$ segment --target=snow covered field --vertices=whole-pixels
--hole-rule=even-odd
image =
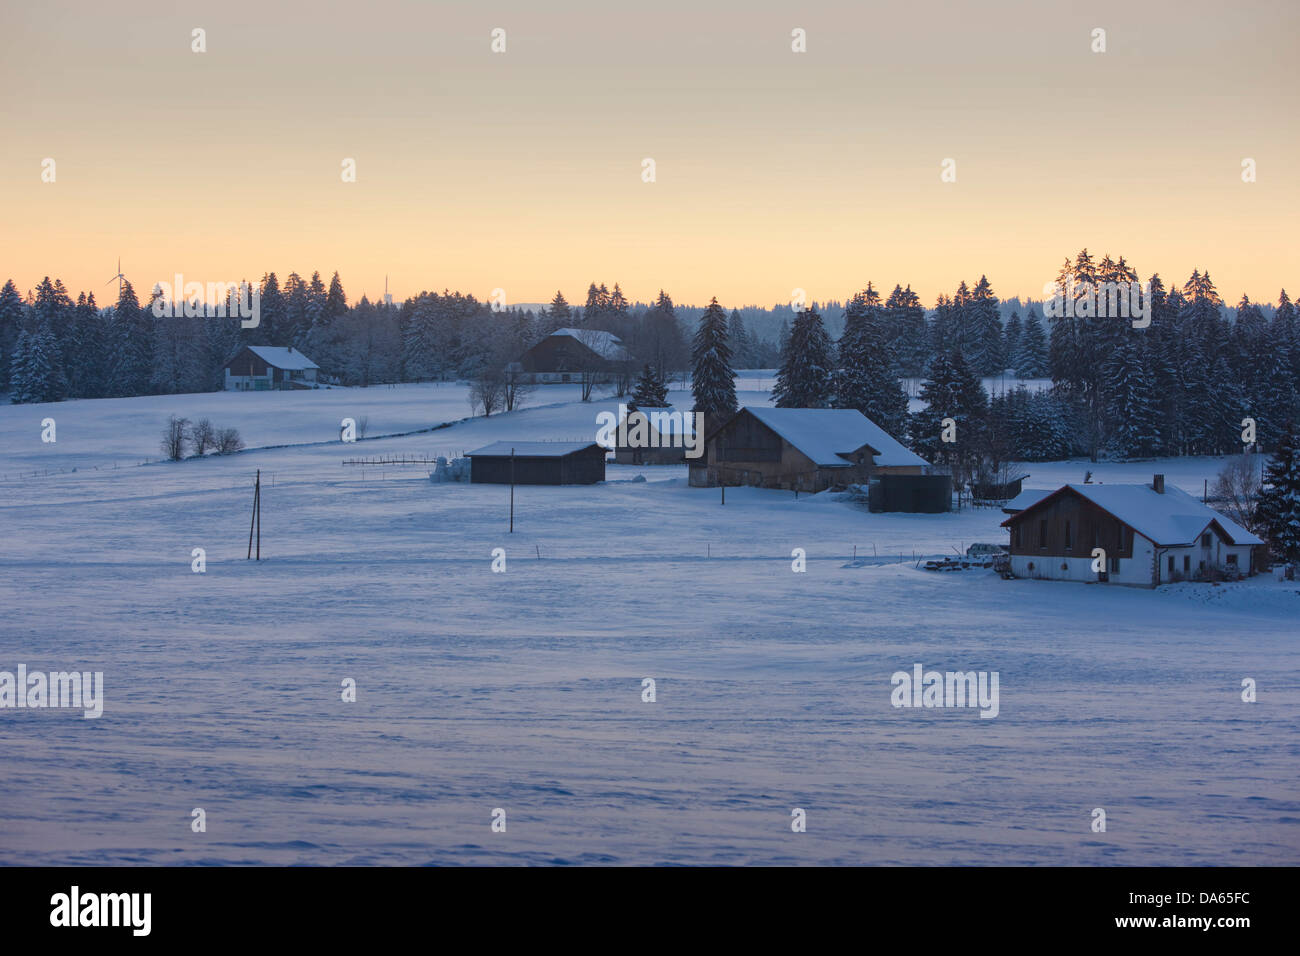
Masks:
[[[604,486],[516,488],[516,533],[507,534],[508,488],[429,483],[426,469],[344,467],[345,457],[460,453],[491,441],[588,438],[611,398],[583,405],[574,386],[539,389],[524,411],[419,434],[340,445],[338,419],[369,417],[369,435],[414,431],[469,416],[465,387],[452,384],[288,393],[195,395],[0,407],[0,669],[104,671],[104,716],[88,721],[76,710],[0,710],[0,863],[570,863],[1291,864],[1300,863],[1298,586],[1261,579],[1219,587],[1183,584],[1150,591],[1000,579],[990,572],[926,573],[911,558],[1004,539],[997,510],[938,515],[872,515],[837,497],[730,488],[724,508],[716,490],[687,488],[684,468],[610,467]],[[998,671],[1001,712],[892,708],[890,675],[919,663],[929,669]],[[1221,467],[1217,459],[1130,464],[1034,463],[1028,488],[1081,480],[1146,481],[1155,470],[1193,494]],[[155,464],[163,421],[172,413],[238,427],[251,450],[230,457]],[[263,470],[262,563],[245,561],[253,471]],[[741,404],[766,404],[765,381],[742,372]],[[41,419],[56,418],[58,443],[40,443]],[[1240,701],[1244,677],[1258,681],[1258,703]],[[807,833],[790,832],[794,807],[807,810]],[[807,573],[792,573],[791,549],[806,549]],[[1094,807],[1107,810],[1107,832],[1090,831]],[[190,571],[194,547],[206,549],[206,574]],[[206,810],[207,832],[191,832],[191,810]],[[506,573],[492,573],[492,549],[505,548]],[[491,831],[493,808],[507,811],[506,833]],[[356,679],[357,702],[341,701],[343,679]],[[642,702],[644,677],[656,679],[657,701]]]

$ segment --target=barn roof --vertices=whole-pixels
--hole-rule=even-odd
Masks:
[[[591,448],[605,449],[595,442],[525,441],[510,442],[506,441],[498,441],[471,452],[466,453],[466,457],[482,456],[486,457],[499,456],[510,457],[513,448],[515,458],[546,458],[563,457],[573,453]]]
[[[619,361],[629,359],[630,355],[624,347],[620,339],[612,333],[604,330],[569,328],[561,328],[552,332],[551,336],[564,336],[571,337],[594,351],[606,360]]]
[[[301,352],[291,348],[255,345],[247,347],[269,365],[284,370],[295,370],[318,369],[319,367]]]
[[[757,407],[747,406],[747,410],[765,425],[819,466],[840,467],[851,465],[851,460],[841,457],[868,445],[877,453],[872,457],[877,467],[925,466],[929,463],[909,450],[859,411],[852,409],[818,409]]]
[[[1213,523],[1217,523],[1233,545],[1262,545],[1263,541],[1235,522],[1178,488],[1168,485],[1162,494],[1147,484],[1114,484],[1091,483],[1067,485],[1055,490],[1025,490],[1003,509],[1017,513],[1002,523],[1008,524],[1020,515],[1068,489],[1095,504],[1159,546],[1187,545],[1192,543]]]

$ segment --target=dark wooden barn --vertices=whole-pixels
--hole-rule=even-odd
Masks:
[[[519,366],[532,382],[541,384],[578,382],[586,378],[598,382],[611,381],[620,374],[626,375],[631,367],[631,357],[617,336],[603,330],[562,328],[552,333],[524,353],[519,360]]]
[[[693,487],[746,486],[815,492],[851,484],[863,484],[883,474],[924,476],[931,466],[856,410],[746,407],[706,434],[704,457],[689,461],[689,482]]]
[[[517,442],[497,442],[466,454],[471,460],[471,483],[554,485],[598,483],[605,479],[606,449],[594,442],[563,442],[521,441]]]

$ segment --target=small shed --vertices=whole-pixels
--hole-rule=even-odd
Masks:
[[[470,483],[524,484],[545,485],[592,484],[605,480],[606,449],[594,442],[500,441],[468,453],[471,463]]]
[[[950,475],[942,474],[916,475],[882,474],[871,481],[869,488],[869,510],[876,512],[941,513],[951,510],[952,488]]]

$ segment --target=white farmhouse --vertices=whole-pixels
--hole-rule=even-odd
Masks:
[[[265,390],[315,387],[318,366],[302,353],[291,347],[247,346],[224,365],[224,390]]]
[[[1166,486],[1163,475],[1155,475],[1152,484],[1069,484],[1053,491],[1033,490],[1023,492],[1002,509],[1012,515],[1002,523],[1010,531],[1010,568],[1015,577],[1110,583],[1146,587],[1177,581],[1252,574],[1263,555],[1263,541],[1231,520],[1177,488]]]

